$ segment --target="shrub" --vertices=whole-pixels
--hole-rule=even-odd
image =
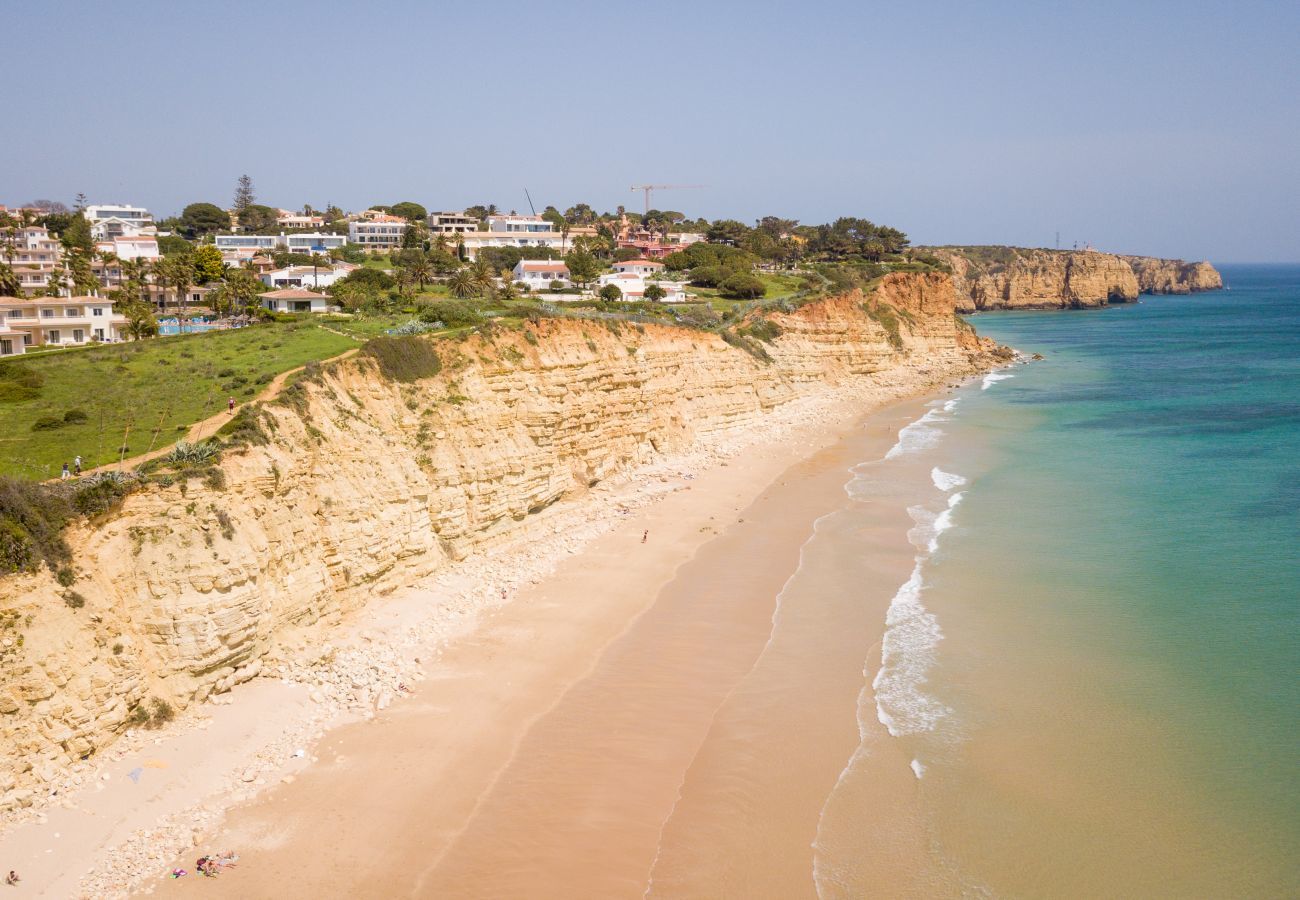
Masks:
[[[766,318],[759,318],[752,321],[747,329],[747,334],[761,341],[772,343],[783,331],[778,324]]]
[[[68,424],[79,424],[88,421],[89,417],[87,413],[82,409],[78,408],[74,408],[66,411],[63,416],[64,422]]]
[[[87,517],[93,517],[107,513],[118,507],[123,499],[138,486],[138,481],[116,472],[104,472],[86,478],[79,482],[72,499],[72,505],[77,512]]]
[[[227,367],[220,370],[217,374],[217,378],[228,378],[234,376],[236,373],[235,369]]]
[[[43,375],[31,366],[16,364],[0,364],[0,402],[21,402],[37,398],[44,381]]]
[[[234,417],[217,431],[217,435],[223,438],[227,446],[261,446],[269,443],[269,437],[261,424],[261,410],[250,406],[244,406],[237,411]]]
[[[441,363],[432,343],[427,339],[417,336],[375,337],[363,347],[361,352],[375,360],[382,375],[391,380],[406,383],[435,376],[440,370]]]
[[[43,563],[54,567],[69,561],[71,554],[61,534],[62,528],[73,515],[73,509],[64,494],[50,486],[0,476],[0,572],[36,571]]]
[[[900,319],[893,307],[886,304],[868,301],[862,304],[863,311],[884,329],[888,343],[896,350],[904,350],[904,343],[900,331]]]
[[[209,441],[193,444],[187,441],[178,441],[174,448],[163,457],[164,462],[172,465],[185,466],[204,464],[214,460],[218,454],[218,448]]]
[[[445,327],[452,328],[474,326],[482,323],[484,318],[479,308],[474,304],[460,300],[440,300],[423,307],[436,319],[444,323]]]
[[[74,570],[70,567],[65,566],[58,570],[55,577],[58,584],[64,587],[69,587],[76,581],[76,575]]]
[[[66,424],[63,418],[55,416],[43,416],[36,419],[31,426],[32,431],[54,430],[62,427]]]
[[[125,648],[123,644],[119,641],[114,643],[112,647],[112,653],[116,656],[121,655]]]
[[[210,489],[216,491],[223,491],[226,486],[226,478],[224,472],[221,468],[214,466],[207,471],[204,478],[204,484]]]
[[[760,279],[750,273],[736,272],[726,277],[718,286],[720,294],[725,297],[740,299],[751,299],[762,297],[766,292],[766,287]]]
[[[86,604],[85,597],[74,591],[67,591],[63,594],[63,598],[66,605],[74,610],[83,608]]]

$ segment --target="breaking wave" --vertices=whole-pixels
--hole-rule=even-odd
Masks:
[[[1014,373],[1002,372],[993,372],[984,376],[981,386],[981,390],[986,390],[994,384],[1000,381],[1006,380],[1014,377]]]

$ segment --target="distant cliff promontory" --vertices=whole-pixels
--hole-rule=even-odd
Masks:
[[[928,247],[923,250],[951,267],[962,310],[1087,308],[1135,301],[1140,293],[1183,294],[1222,288],[1222,278],[1210,263],[1109,254],[1093,251],[1064,251],[996,246]]]

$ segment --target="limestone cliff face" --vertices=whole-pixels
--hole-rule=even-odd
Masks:
[[[996,349],[953,314],[957,299],[946,275],[890,275],[872,298],[897,310],[895,335],[853,293],[770,316],[783,332],[772,343],[735,347],[715,334],[656,325],[560,319],[434,344],[443,365],[437,376],[406,384],[388,380],[365,354],[332,365],[295,391],[294,402],[266,407],[260,418],[269,442],[223,453],[224,488],[216,489],[197,478],[132,494],[109,521],[78,527],[71,535],[85,608],[70,609],[49,574],[0,579],[0,765],[0,810],[31,801],[29,791],[110,742],[127,727],[132,710],[151,698],[165,698],[178,709],[253,677],[289,635],[313,636],[345,614],[456,560],[517,538],[599,482],[690,446],[704,436],[757,425],[775,407],[847,382],[901,394],[988,367]]]
[[[1180,261],[1116,255],[1089,251],[1063,251],[1001,247],[942,247],[925,249],[952,267],[961,310],[1088,308],[1135,301],[1141,293],[1181,293],[1222,287],[1218,274],[1209,263],[1186,264]]]
[[[1133,256],[1121,257],[1132,266],[1137,277],[1140,289],[1145,293],[1162,294],[1183,294],[1220,289],[1224,286],[1219,272],[1207,261],[1188,263],[1181,260],[1170,260]]]

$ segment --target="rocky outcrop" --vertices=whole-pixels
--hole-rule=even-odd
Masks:
[[[1115,255],[1091,251],[1062,251],[991,246],[923,248],[926,252],[951,267],[961,310],[1091,308],[1136,301],[1140,293],[1184,293],[1221,287],[1219,276],[1209,263],[1188,264],[1179,261]]]
[[[62,769],[97,752],[164,701],[177,710],[254,677],[291,643],[315,642],[347,613],[459,559],[544,531],[539,524],[599,483],[718,435],[759,426],[768,411],[836,385],[900,396],[991,365],[997,350],[955,315],[956,296],[947,275],[890,275],[867,303],[856,293],[769,315],[781,333],[770,342],[659,325],[556,318],[453,340],[429,341],[442,366],[436,375],[404,384],[384,376],[376,359],[364,354],[329,365],[257,414],[265,442],[224,451],[219,478],[183,478],[134,493],[111,519],[72,531],[82,608],[72,608],[49,574],[6,577],[0,588],[0,808],[23,804]]]
[[[1191,263],[1182,261],[1133,256],[1121,257],[1131,265],[1137,277],[1140,290],[1144,293],[1161,294],[1183,294],[1220,289],[1224,286],[1219,272],[1207,261]]]

